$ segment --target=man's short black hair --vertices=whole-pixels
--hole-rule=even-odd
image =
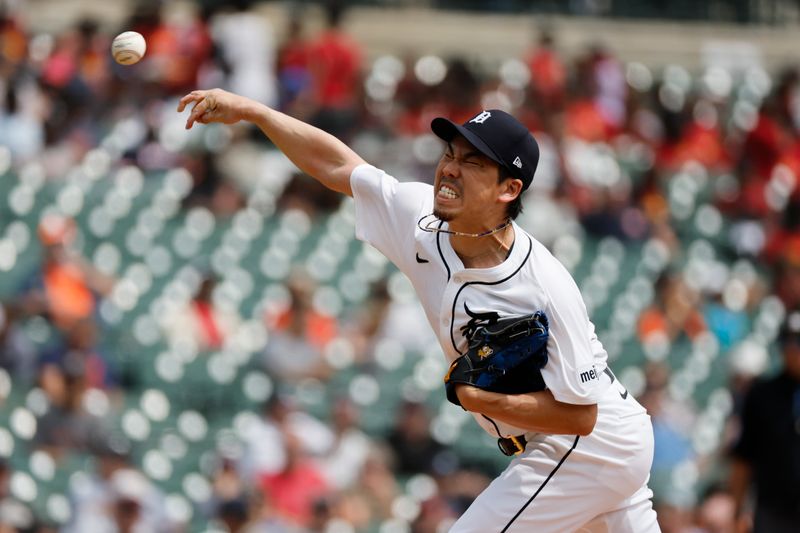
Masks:
[[[522,202],[522,195],[524,191],[520,191],[517,197],[506,206],[506,215],[512,220],[516,219],[523,209]],[[498,183],[502,183],[505,179],[516,179],[511,174],[509,170],[502,165],[498,165],[499,175]]]

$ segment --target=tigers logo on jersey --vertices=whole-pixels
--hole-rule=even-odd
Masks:
[[[483,312],[474,312],[468,308],[466,301],[464,304],[464,309],[466,313],[470,318],[467,324],[460,328],[463,336],[469,341],[471,341],[472,337],[477,329],[482,326],[491,325],[497,322],[500,317],[498,313],[493,311]]]

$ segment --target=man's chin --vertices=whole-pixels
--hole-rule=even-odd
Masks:
[[[447,222],[451,221],[453,217],[452,213],[448,213],[439,209],[434,209],[433,211],[433,215],[440,220]]]

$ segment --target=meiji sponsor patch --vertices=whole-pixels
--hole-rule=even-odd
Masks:
[[[595,369],[594,365],[588,365],[578,369],[577,372],[580,383],[583,384],[588,383],[592,381],[597,381],[599,378],[599,374]]]

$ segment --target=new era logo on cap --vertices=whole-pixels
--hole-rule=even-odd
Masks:
[[[524,190],[531,184],[539,159],[539,150],[537,142],[526,127],[509,114],[501,110],[493,109],[482,111],[461,125],[456,124],[449,120],[441,117],[434,119],[431,124],[432,131],[439,137],[448,142],[458,135],[463,136],[466,140],[483,154],[505,168],[512,177],[522,180]]]

